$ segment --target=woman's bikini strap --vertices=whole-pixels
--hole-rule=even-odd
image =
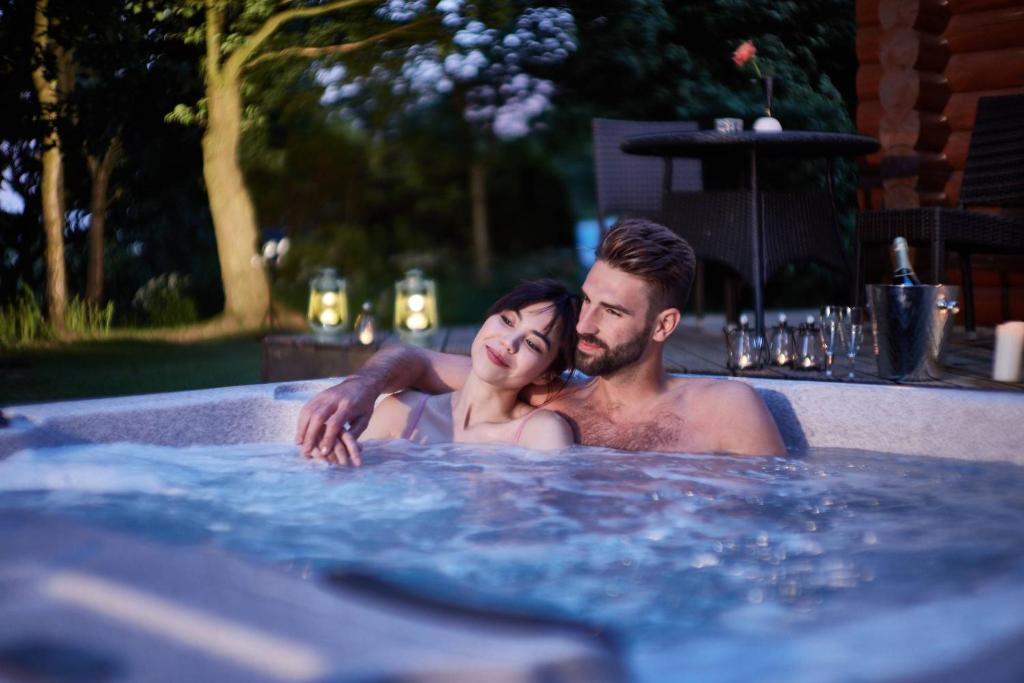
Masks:
[[[525,416],[520,423],[514,433],[512,441],[514,444],[519,442],[527,422],[542,410],[540,407],[532,411]]]
[[[401,438],[406,440],[410,439],[417,424],[422,415],[428,399],[430,398],[430,394],[424,394],[413,410],[402,434]]]

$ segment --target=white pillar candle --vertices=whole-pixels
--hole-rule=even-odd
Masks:
[[[992,375],[993,380],[1004,382],[1019,382],[1021,377],[1021,369],[1022,353],[1024,353],[1024,322],[1018,321],[1010,321],[996,326],[995,348]]]

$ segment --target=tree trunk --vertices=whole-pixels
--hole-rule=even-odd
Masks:
[[[110,177],[119,153],[119,144],[116,137],[108,146],[103,156],[87,155],[87,162],[91,178],[90,199],[90,223],[88,241],[88,254],[85,300],[97,306],[102,304],[104,273],[104,242],[105,224],[108,210]]]
[[[226,76],[216,79],[208,75],[206,85],[208,113],[207,126],[202,140],[204,176],[215,232],[225,298],[225,315],[235,320],[243,327],[258,327],[268,308],[270,293],[266,276],[256,256],[259,236],[254,209],[238,159],[242,114],[239,78]]]
[[[490,282],[491,254],[489,234],[489,222],[487,206],[487,186],[486,182],[487,168],[486,162],[479,158],[472,160],[470,171],[470,184],[472,211],[472,231],[475,267],[477,281],[483,283]]]
[[[37,0],[33,38],[40,62],[33,71],[32,76],[46,132],[42,141],[41,163],[42,167],[40,191],[45,242],[45,257],[47,292],[47,310],[50,323],[59,334],[64,334],[67,291],[63,236],[64,226],[64,199],[62,154],[57,126],[58,93],[55,81],[47,78],[44,59],[51,54],[46,0]]]

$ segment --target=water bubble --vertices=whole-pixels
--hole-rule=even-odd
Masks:
[[[707,567],[712,567],[718,565],[719,561],[718,557],[712,553],[701,553],[695,557],[691,564],[694,568],[701,569]]]

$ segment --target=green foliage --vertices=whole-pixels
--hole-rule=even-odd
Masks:
[[[76,295],[72,297],[67,306],[65,317],[65,324],[67,331],[73,335],[91,337],[100,337],[105,336],[109,333],[114,313],[114,303],[110,302],[103,306],[98,306],[84,300]]]
[[[51,324],[46,320],[35,295],[25,283],[21,283],[19,292],[15,299],[0,308],[0,348],[14,348],[30,346],[36,343],[53,339],[55,335]],[[65,327],[70,334],[80,337],[102,337],[108,335],[113,318],[114,308],[112,301],[99,308],[75,295],[67,304],[65,316]]]
[[[167,113],[164,119],[167,123],[174,123],[182,125],[204,125],[206,120],[207,114],[206,98],[201,98],[195,106],[190,106],[180,103],[176,104],[171,112]]]
[[[149,323],[155,327],[173,327],[191,324],[198,319],[196,303],[185,291],[189,284],[190,278],[172,272],[151,278],[146,284],[137,291],[133,300],[133,305],[144,314]]]
[[[52,334],[52,330],[46,321],[33,292],[28,286],[23,283],[15,299],[8,304],[0,308],[0,348],[18,347],[49,338]]]

